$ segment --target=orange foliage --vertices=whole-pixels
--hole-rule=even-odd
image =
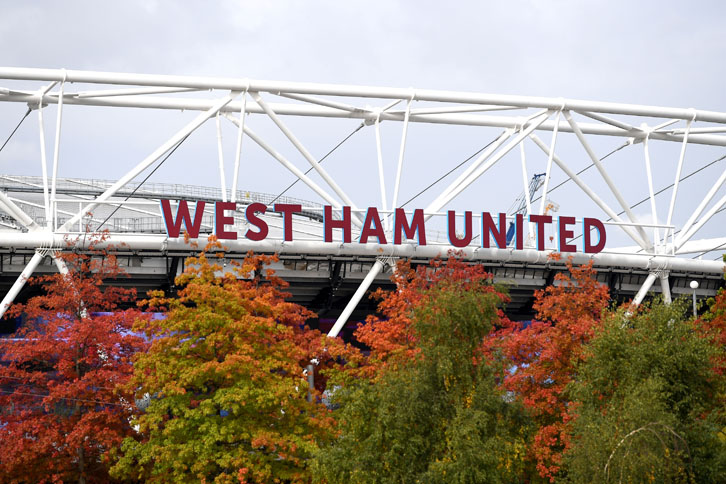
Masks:
[[[445,262],[439,259],[432,260],[428,266],[423,266],[413,269],[408,261],[400,261],[392,278],[398,288],[394,291],[385,291],[380,288],[371,296],[380,299],[378,310],[382,317],[372,315],[368,317],[365,324],[359,326],[355,333],[355,337],[370,348],[371,352],[365,372],[370,376],[377,374],[390,367],[394,369],[418,356],[420,350],[417,346],[417,337],[411,320],[413,309],[421,303],[425,293],[429,288],[446,286],[461,288],[474,287],[497,294],[504,304],[509,298],[492,285],[480,286],[481,282],[493,278],[480,264],[468,264],[456,257],[457,253],[452,253]],[[498,318],[503,326],[508,324],[508,320],[500,309]]]
[[[584,360],[583,347],[592,338],[596,327],[600,324],[602,312],[606,309],[609,299],[607,287],[597,282],[592,264],[574,268],[571,261],[567,261],[569,275],[562,273],[555,276],[555,284],[536,292],[534,308],[540,321],[533,321],[529,327],[519,330],[515,328],[505,328],[495,335],[493,344],[499,347],[517,368],[505,378],[504,384],[507,390],[514,392],[531,412],[538,428],[530,448],[530,458],[534,459],[540,475],[552,480],[560,469],[563,451],[570,445],[568,426],[571,409],[564,390],[572,380],[577,363]]]

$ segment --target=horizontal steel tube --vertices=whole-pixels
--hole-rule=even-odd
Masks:
[[[312,241],[298,241],[284,242],[280,240],[267,240],[255,242],[246,239],[221,241],[233,252],[240,253],[251,251],[270,253],[342,256],[380,256],[430,258],[439,256],[446,257],[450,250],[456,250],[453,246],[443,245],[419,246],[415,244],[388,245],[351,243],[347,244]],[[595,266],[632,268],[646,270],[670,270],[722,274],[726,269],[724,262],[642,254],[616,254],[603,252],[596,254],[578,253],[572,254],[574,264],[583,264],[592,260]],[[100,247],[112,245],[117,248],[123,246],[120,250],[179,251],[191,251],[191,246],[184,242],[183,238],[171,239],[162,235],[146,235],[112,234]],[[517,250],[507,249],[467,247],[463,251],[463,257],[468,260],[536,263],[545,264],[551,251],[539,251],[532,249]],[[38,247],[51,247],[62,248],[67,246],[64,235],[44,232],[19,233],[15,232],[0,232],[0,247],[12,247],[16,249],[34,249]],[[206,237],[200,237],[197,241],[202,248],[206,242]]]
[[[199,111],[208,110],[215,102],[211,99],[188,99],[153,96],[127,96],[92,98],[79,98],[65,95],[63,105],[77,105]],[[516,128],[522,125],[523,117],[461,114],[411,115],[408,121],[416,123],[493,127],[506,128]],[[319,106],[292,104],[269,103],[270,107],[279,115],[363,119],[374,123],[377,115],[374,111],[358,111],[352,112]],[[610,125],[590,123],[577,123],[584,134],[644,139],[647,134],[642,130],[626,131]],[[726,146],[726,136],[704,134],[700,135],[691,134],[688,139],[689,143],[719,146]],[[35,94],[0,94],[0,101],[30,103],[37,103],[39,99]],[[683,141],[683,135],[675,134],[652,132],[649,139],[679,142]],[[219,112],[238,113],[242,107],[242,102],[231,102]],[[262,108],[255,103],[247,103],[246,112],[250,114],[264,114]],[[403,121],[404,115],[385,113],[379,119],[391,121]],[[556,121],[546,121],[536,128],[542,131],[553,131]],[[572,129],[566,121],[559,121],[558,132],[573,133]],[[43,97],[43,103],[58,103],[58,97],[51,94]]]
[[[425,101],[485,104],[594,112],[678,119],[692,119],[709,122],[726,123],[726,113],[685,108],[678,108],[554,98],[419,89],[358,86],[224,78],[103,72],[53,69],[21,68],[5,67],[0,69],[0,79],[51,81],[81,83],[189,88],[202,89],[246,90],[279,93],[312,94],[351,97],[363,97]]]

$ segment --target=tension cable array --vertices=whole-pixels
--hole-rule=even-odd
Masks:
[[[318,162],[320,164],[343,144],[356,133],[365,126],[365,122],[363,122],[354,130],[323,156]],[[272,205],[296,184],[300,180],[299,178],[294,181],[271,201],[268,205]],[[311,166],[305,173],[306,176],[308,174],[315,168]]]
[[[124,202],[128,201],[137,191],[163,164],[181,145],[191,134],[188,134],[183,138],[174,146],[154,169],[146,176],[142,182],[140,182],[124,200]],[[120,209],[122,205],[120,203],[106,218],[96,229],[96,231],[100,230],[103,225]]]

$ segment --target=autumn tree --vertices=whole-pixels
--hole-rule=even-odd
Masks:
[[[492,342],[493,346],[501,348],[513,367],[504,380],[504,387],[516,396],[529,411],[536,424],[537,430],[529,448],[529,457],[542,477],[553,480],[561,469],[562,452],[570,446],[568,427],[570,416],[568,412],[569,400],[565,390],[576,375],[576,365],[584,359],[584,345],[590,341],[596,328],[600,325],[602,314],[609,304],[608,288],[596,281],[592,263],[578,268],[567,261],[568,274],[562,273],[555,275],[555,284],[536,292],[534,307],[538,319],[525,328],[506,327],[498,332]]]
[[[684,317],[689,306],[682,300],[667,306],[658,302],[647,305],[633,315],[618,311],[609,315],[586,349],[589,356],[577,365],[578,377],[570,383],[569,391],[573,400],[570,410],[574,417],[572,443],[565,454],[569,481],[578,483],[635,482],[726,482],[726,445],[718,434],[724,425],[723,402],[725,377],[714,370],[713,361],[723,357],[724,349],[720,341],[702,336],[693,321]]]
[[[131,357],[146,346],[144,341],[130,332],[133,321],[142,316],[137,310],[122,308],[135,304],[135,290],[105,285],[105,281],[122,276],[114,254],[95,252],[90,254],[64,253],[56,254],[69,269],[69,273],[32,278],[29,283],[42,286],[43,294],[33,297],[25,304],[16,304],[7,312],[12,317],[23,317],[25,323],[10,339],[0,340],[0,408],[0,481],[5,483],[52,482],[104,483],[113,481],[108,474],[108,453],[133,432],[129,422],[135,411],[133,396],[121,388],[132,374]]]
[[[125,439],[113,474],[152,482],[265,483],[301,483],[309,481],[308,460],[318,444],[332,437],[334,421],[325,406],[316,402],[317,394],[309,401],[304,369],[311,359],[329,361],[339,359],[346,351],[341,344],[305,327],[305,320],[313,315],[301,306],[285,301],[284,284],[266,265],[277,259],[249,254],[242,262],[230,261],[225,272],[220,260],[208,251],[220,249],[217,243],[186,262],[186,270],[175,282],[181,287],[176,298],[170,298],[159,292],[153,293],[148,306],[167,310],[166,319],[141,322],[136,328],[153,340],[149,351],[136,358],[132,383],[139,397],[147,393],[152,398],[146,412],[134,421],[140,431],[137,437]]]
[[[374,319],[358,331],[358,336],[372,346],[372,366],[377,364],[381,374],[372,379],[360,378],[337,391],[334,398],[341,407],[336,413],[341,434],[338,439],[320,450],[316,457],[317,478],[328,483],[409,483],[422,482],[441,483],[514,482],[519,475],[524,447],[523,423],[517,405],[510,402],[496,385],[496,379],[502,377],[502,367],[484,353],[482,343],[493,327],[501,324],[501,306],[506,298],[481,268],[452,259],[447,262],[434,261],[431,267],[398,271],[399,290],[383,295],[380,310],[389,319]]]
[[[699,333],[705,337],[714,340],[723,347],[726,347],[726,291],[722,287],[713,299],[708,300],[709,306],[706,312],[702,313],[695,322],[696,327]],[[726,375],[726,353],[722,354],[718,354],[714,356],[714,369],[718,374]]]
[[[366,324],[359,326],[355,333],[355,338],[370,348],[370,356],[366,369],[370,375],[383,374],[388,367],[395,368],[411,360],[421,351],[418,341],[419,335],[413,323],[413,311],[427,296],[427,290],[444,285],[458,284],[463,291],[468,287],[486,287],[488,292],[496,292],[494,286],[490,285],[491,275],[479,264],[468,264],[459,258],[457,253],[451,253],[447,260],[435,259],[427,265],[420,265],[414,269],[408,261],[400,261],[392,277],[397,289],[392,292],[379,288],[373,293],[372,297],[380,300],[378,308],[379,315],[371,315],[366,320]],[[497,311],[497,320],[492,323],[499,327],[509,324],[500,307]],[[508,301],[507,295],[498,291],[498,296],[503,304]]]

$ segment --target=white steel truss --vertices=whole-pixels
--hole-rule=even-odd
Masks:
[[[587,202],[592,203],[607,217],[607,226],[637,246],[609,247],[599,254],[572,253],[573,262],[647,270],[650,274],[634,299],[639,304],[658,278],[664,299],[670,300],[668,272],[674,270],[698,273],[724,273],[723,261],[694,258],[688,254],[701,253],[713,255],[726,246],[726,234],[704,230],[726,206],[726,194],[716,199],[726,182],[726,169],[720,165],[708,192],[702,196],[700,187],[687,191],[681,179],[686,166],[698,168],[704,161],[685,157],[695,146],[726,147],[726,112],[564,99],[477,93],[217,78],[0,67],[0,103],[24,103],[37,112],[43,203],[19,201],[0,191],[0,211],[15,221],[18,229],[0,231],[0,247],[37,251],[0,305],[1,316],[45,255],[64,248],[67,236],[78,233],[81,220],[100,206],[120,207],[161,218],[160,210],[119,199],[118,194],[210,119],[216,123],[219,176],[219,200],[245,203],[238,199],[239,174],[246,158],[247,137],[310,189],[311,195],[336,208],[350,207],[354,230],[359,230],[366,215],[365,207],[378,206],[389,239],[387,244],[327,243],[320,239],[286,241],[271,238],[256,242],[242,238],[225,243],[232,250],[327,255],[376,256],[377,261],[330,334],[336,336],[367,288],[393,257],[445,257],[453,247],[446,241],[435,241],[424,246],[408,239],[397,245],[391,244],[392,219],[414,167],[406,159],[415,136],[413,125],[496,128],[498,135],[457,176],[435,188],[424,210],[425,219],[440,218],[454,200],[480,186],[482,180],[501,166],[507,155],[518,147],[519,161],[515,178],[523,178],[527,215],[545,215],[556,176],[572,183]],[[74,196],[79,208],[71,210],[66,199],[58,199],[59,168],[62,164],[61,135],[65,112],[91,106],[112,109],[135,108],[134,113],[149,110],[182,110],[199,114],[116,181],[94,197]],[[371,172],[375,172],[378,186],[367,199],[350,192],[351,180],[341,180],[324,167],[289,122],[293,117],[362,120],[361,126],[372,126]],[[638,159],[644,175],[637,183],[649,205],[649,214],[637,214],[635,202],[614,175],[618,168],[605,168],[597,143],[609,138],[620,138],[624,154]],[[464,258],[480,261],[545,262],[554,249],[485,248],[475,242],[461,249]],[[134,250],[165,250],[185,243],[156,233],[111,233],[106,243]],[[222,132],[223,119],[235,126],[233,173],[228,183],[226,176]],[[401,123],[396,158],[384,156],[381,125]],[[57,104],[52,157],[47,156],[43,111]],[[261,121],[272,122],[286,141],[285,146],[276,146],[257,131]],[[543,194],[536,200],[527,187],[529,176],[539,170],[535,166],[543,167]],[[653,150],[655,144],[676,146],[673,172]],[[587,178],[563,161],[563,155],[569,160],[576,157],[597,168]],[[659,203],[656,190],[656,175],[665,172],[673,183]],[[428,167],[415,167],[417,177],[435,180],[429,188],[443,180]],[[306,173],[282,150],[294,148],[295,157],[311,166]],[[539,165],[524,151],[527,145],[539,148]],[[580,149],[564,152],[561,147],[568,136]],[[27,211],[43,209],[44,223],[39,224]],[[664,224],[659,222],[658,213],[668,214]],[[631,147],[643,143],[643,152]],[[537,132],[548,133],[543,141]],[[517,187],[520,181],[506,180]]]

